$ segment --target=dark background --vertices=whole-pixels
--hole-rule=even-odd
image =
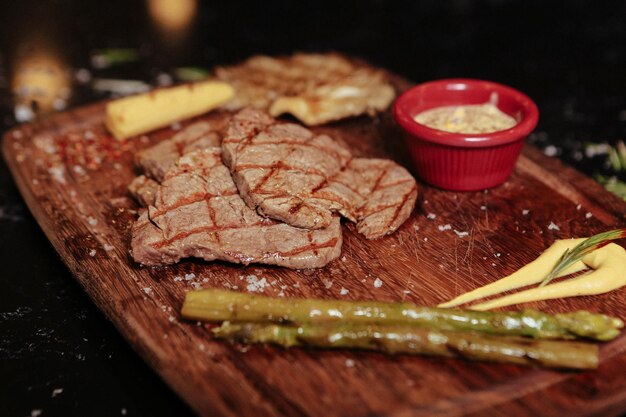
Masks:
[[[165,35],[147,12],[147,1],[95,1],[73,0],[37,1],[3,0],[0,4],[0,133],[15,124],[10,84],[16,63],[23,52],[39,48],[51,48],[65,64],[72,79],[81,68],[94,77],[139,79],[153,84],[176,68],[189,65],[209,67],[217,63],[232,63],[257,53],[277,54],[298,51],[340,51],[367,59],[417,82],[446,77],[477,77],[502,82],[526,92],[538,103],[541,120],[530,141],[588,174],[606,173],[605,156],[586,158],[583,149],[587,141],[613,143],[626,137],[626,1],[521,1],[505,0],[477,1],[358,1],[306,2],[268,1],[249,3],[236,1],[218,2],[199,1],[194,18],[187,26],[188,32],[174,40]],[[0,416],[29,416],[41,410],[43,416],[168,416],[192,413],[129,347],[73,280],[23,203],[4,163],[0,162]],[[115,47],[138,48],[141,60],[105,70],[92,69],[89,61],[94,49]],[[69,107],[108,97],[105,93],[94,93],[87,84],[74,82]]]

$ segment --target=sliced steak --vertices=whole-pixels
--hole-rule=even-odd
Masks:
[[[356,158],[351,160],[345,168],[320,188],[313,191],[312,198],[320,205],[325,205],[332,210],[340,213],[350,220],[356,222],[357,231],[369,239],[375,239],[394,232],[410,215],[414,207],[417,195],[417,185],[414,179],[407,170],[391,160],[363,158]]]
[[[266,110],[274,117],[288,112],[307,125],[316,125],[360,114],[373,114],[387,108],[395,96],[394,88],[390,85],[384,72],[349,60],[338,54],[300,54],[283,57],[255,56],[235,66],[216,68],[216,77],[231,84],[237,91],[236,95],[227,106],[233,110],[249,107]]]
[[[144,175],[136,176],[128,187],[129,191],[142,206],[147,207],[154,204],[159,183],[149,178]]]
[[[241,198],[228,169],[221,161],[221,152],[219,148],[211,148],[190,153],[182,157],[166,174],[156,193],[155,204],[139,217],[132,230],[132,255],[137,262],[147,265],[161,265],[174,263],[183,258],[198,257],[209,261],[217,259],[241,264],[258,263],[284,266],[292,268],[320,268],[340,255],[342,240],[339,217],[332,218],[327,228],[316,230],[301,229],[265,218],[247,206]]]
[[[230,169],[242,197],[250,207],[255,209],[261,214],[287,223],[297,227],[312,229],[328,227],[333,220],[333,213],[324,205],[320,205],[310,199],[311,192],[332,177],[341,171],[351,159],[350,152],[326,135],[315,135],[309,130],[299,125],[291,123],[278,123],[263,112],[245,108],[233,117],[222,144],[224,162]]]
[[[298,227],[313,229],[326,227],[333,218],[333,213],[340,213],[351,221],[357,222],[357,230],[368,238],[377,238],[395,231],[409,216],[414,206],[417,194],[417,186],[413,177],[402,167],[390,160],[360,158],[352,159],[350,152],[326,135],[316,135],[302,126],[290,123],[279,123],[261,111],[244,108],[232,118],[222,144],[224,162],[230,169],[240,194],[249,207],[256,209],[261,214]]]
[[[215,121],[202,121],[194,123],[186,127],[169,139],[163,141],[152,147],[146,149],[137,153],[136,158],[136,164],[140,166],[148,177],[160,182],[170,167],[183,155],[192,151],[206,148],[220,146],[224,121],[217,120]]]

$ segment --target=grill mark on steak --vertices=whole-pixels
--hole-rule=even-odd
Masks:
[[[323,266],[340,255],[342,241],[340,221],[336,216],[328,228],[313,231],[294,227],[259,216],[255,211],[247,207],[239,195],[229,171],[221,162],[219,147],[189,153],[166,173],[163,184],[159,186],[155,203],[133,226],[132,241],[132,253],[135,261],[148,265],[158,265],[174,263],[183,258],[193,256],[211,260],[219,259],[231,262],[248,264],[255,262],[297,268],[314,268]]]
[[[298,146],[303,147],[312,148],[322,153],[325,153],[334,158],[338,159],[342,158],[340,154],[332,149],[323,148],[314,144],[298,142],[298,141],[286,139],[287,140],[273,141],[255,141],[253,145],[285,145]],[[239,143],[239,140],[224,138],[222,143],[228,144],[235,143]],[[237,149],[239,152],[244,149]],[[249,144],[245,145],[249,147]]]
[[[137,165],[139,165],[147,176],[159,182],[163,180],[165,174],[178,158],[187,153],[202,148],[220,146],[223,130],[228,117],[223,114],[217,114],[212,116],[191,124],[174,134],[169,138],[151,147],[138,152],[135,158]]]
[[[238,195],[238,191],[231,191],[215,195],[210,194],[206,193],[197,193],[186,198],[182,199],[178,201],[174,204],[159,209],[151,214],[151,218],[154,219],[166,214],[171,211],[176,209],[196,203],[205,200],[209,200],[214,197],[221,196],[231,196]]]
[[[278,123],[259,110],[245,109],[234,115],[230,122],[222,144],[224,162],[230,169],[240,194],[248,206],[269,217],[302,228],[315,229],[324,227],[336,212],[357,223],[357,230],[368,238],[377,238],[394,231],[409,217],[417,196],[417,188],[414,178],[403,168],[392,161],[380,159],[354,158],[347,150],[326,135],[317,135],[302,126],[291,123]]]
[[[324,177],[324,173],[318,170],[311,168],[304,169],[286,164],[280,161],[270,165],[256,164],[252,164],[238,165],[235,170],[238,172],[254,169],[264,169],[275,170],[279,169],[304,173],[316,175]]]

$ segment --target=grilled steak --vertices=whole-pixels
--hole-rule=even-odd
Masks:
[[[220,146],[221,139],[222,135],[221,130],[224,128],[225,118],[220,119],[205,120],[191,124],[176,134],[172,138],[161,142],[154,146],[137,153],[136,158],[136,163],[143,168],[146,175],[157,181],[161,181],[169,168],[183,155],[192,151],[206,148]]]
[[[351,157],[350,152],[325,135],[317,136],[307,129],[297,124],[279,123],[261,111],[246,109],[234,115],[222,144],[224,163],[229,166],[238,189],[249,207],[257,209],[259,213],[295,226],[311,229],[328,227],[333,218],[332,212],[326,206],[317,204],[309,198],[311,191],[339,172],[349,161]]]
[[[290,123],[279,123],[262,112],[251,109],[243,109],[232,118],[222,144],[224,162],[230,169],[240,194],[249,207],[268,217],[299,227],[313,229],[327,227],[336,212],[357,223],[357,230],[368,238],[376,238],[392,232],[408,218],[414,205],[417,194],[417,188],[414,178],[403,168],[390,160],[358,158],[353,160],[349,151],[325,135],[316,135],[304,127]]]
[[[366,113],[371,114],[385,109],[394,98],[395,92],[392,86],[386,82],[384,73],[364,65],[357,65],[337,54],[296,54],[288,57],[276,58],[265,56],[255,56],[238,65],[216,69],[217,78],[230,83],[237,91],[236,97],[229,104],[230,108],[236,110],[246,106],[268,111],[273,117],[289,112],[307,125],[316,125]]]
[[[149,178],[144,175],[136,176],[128,187],[129,191],[142,206],[146,207],[153,205],[156,197],[156,193],[158,189],[159,183]]]
[[[228,169],[221,161],[221,152],[219,148],[209,148],[184,155],[165,175],[163,182],[158,188],[153,206],[141,215],[133,227],[131,244],[133,257],[137,262],[147,265],[160,265],[174,263],[185,257],[198,257],[209,261],[217,259],[241,264],[258,263],[277,265],[295,268],[320,268],[340,255],[342,241],[339,217],[332,218],[327,228],[316,230],[301,229],[265,218],[247,206],[239,195]]]
[[[392,161],[383,159],[359,158],[353,158],[344,169],[317,189],[313,190],[311,197],[317,204],[324,205],[332,210],[337,211],[350,220],[356,222],[357,231],[369,239],[375,239],[394,232],[411,214],[417,197],[417,186],[415,180],[404,168]]]

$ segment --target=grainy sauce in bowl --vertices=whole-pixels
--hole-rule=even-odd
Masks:
[[[512,117],[498,109],[494,104],[489,103],[473,105],[445,106],[433,108],[422,112],[413,117],[415,121],[431,128],[449,132],[474,134],[479,133],[489,133],[508,129],[516,125],[517,121]]]

